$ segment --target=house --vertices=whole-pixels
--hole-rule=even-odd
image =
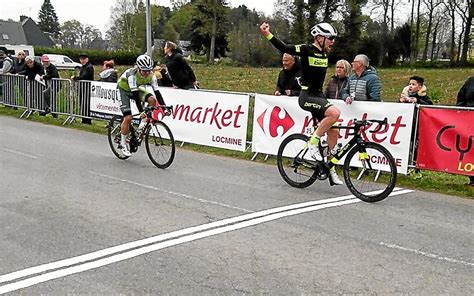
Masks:
[[[46,47],[53,47],[55,44],[53,40],[45,33],[41,30],[34,20],[30,18],[25,16],[20,16],[20,22],[10,21],[4,21],[0,20],[0,44],[5,44],[18,45],[23,44],[35,46]]]
[[[187,40],[178,40],[177,44],[178,48],[180,48],[184,57],[188,57],[192,55],[192,51],[190,49],[191,42]],[[154,39],[153,42],[153,47],[152,45],[153,50],[163,51],[164,43],[165,45],[166,40],[162,39]]]
[[[88,47],[90,49],[106,50],[110,51],[114,49],[113,48],[110,40],[105,40],[100,37],[97,37],[92,41]]]

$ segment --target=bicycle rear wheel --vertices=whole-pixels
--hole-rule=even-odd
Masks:
[[[121,151],[119,147],[121,139],[121,134],[120,132],[122,120],[122,116],[118,115],[114,115],[109,122],[108,126],[107,127],[107,133],[109,145],[112,151],[117,158],[124,160],[128,158],[128,156],[124,156]]]
[[[153,164],[159,168],[165,169],[171,165],[174,159],[175,153],[175,144],[173,135],[171,131],[167,125],[164,122],[158,121],[150,124],[145,132],[145,145],[147,153],[149,157]]]
[[[279,148],[277,156],[277,164],[280,174],[285,181],[286,182],[293,187],[300,188],[304,188],[309,186],[315,182],[317,177],[317,172],[309,160],[305,159],[305,155],[309,155],[307,152],[307,144],[309,137],[302,134],[293,134],[284,139]]]
[[[395,161],[393,157],[387,149],[380,145],[372,142],[368,142],[364,144],[356,146],[349,151],[344,162],[343,170],[345,183],[350,191],[358,198],[366,202],[375,202],[380,201],[387,197],[393,190],[396,184],[397,174],[397,170]]]

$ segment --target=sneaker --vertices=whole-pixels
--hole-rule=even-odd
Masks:
[[[131,156],[131,152],[128,150],[126,146],[122,147],[123,146],[119,146],[120,149],[121,147],[121,151],[124,156],[129,157]]]
[[[323,159],[318,148],[318,146],[310,143],[308,143],[308,149],[311,157],[316,160],[318,161],[322,161]]]
[[[341,180],[337,174],[336,170],[334,168],[329,171],[330,177],[331,180],[334,185],[343,185],[343,181]]]

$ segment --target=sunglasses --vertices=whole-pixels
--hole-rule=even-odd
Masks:
[[[332,41],[335,40],[336,36],[329,36],[331,37],[326,37],[327,39]]]

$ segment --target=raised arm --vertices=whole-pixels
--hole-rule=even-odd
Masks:
[[[270,31],[270,25],[266,22],[265,22],[260,25],[260,30],[262,35],[268,40],[279,50],[284,53],[287,53],[292,55],[296,55],[300,56],[301,54],[301,46],[289,45],[286,44],[274,36],[273,35]]]

